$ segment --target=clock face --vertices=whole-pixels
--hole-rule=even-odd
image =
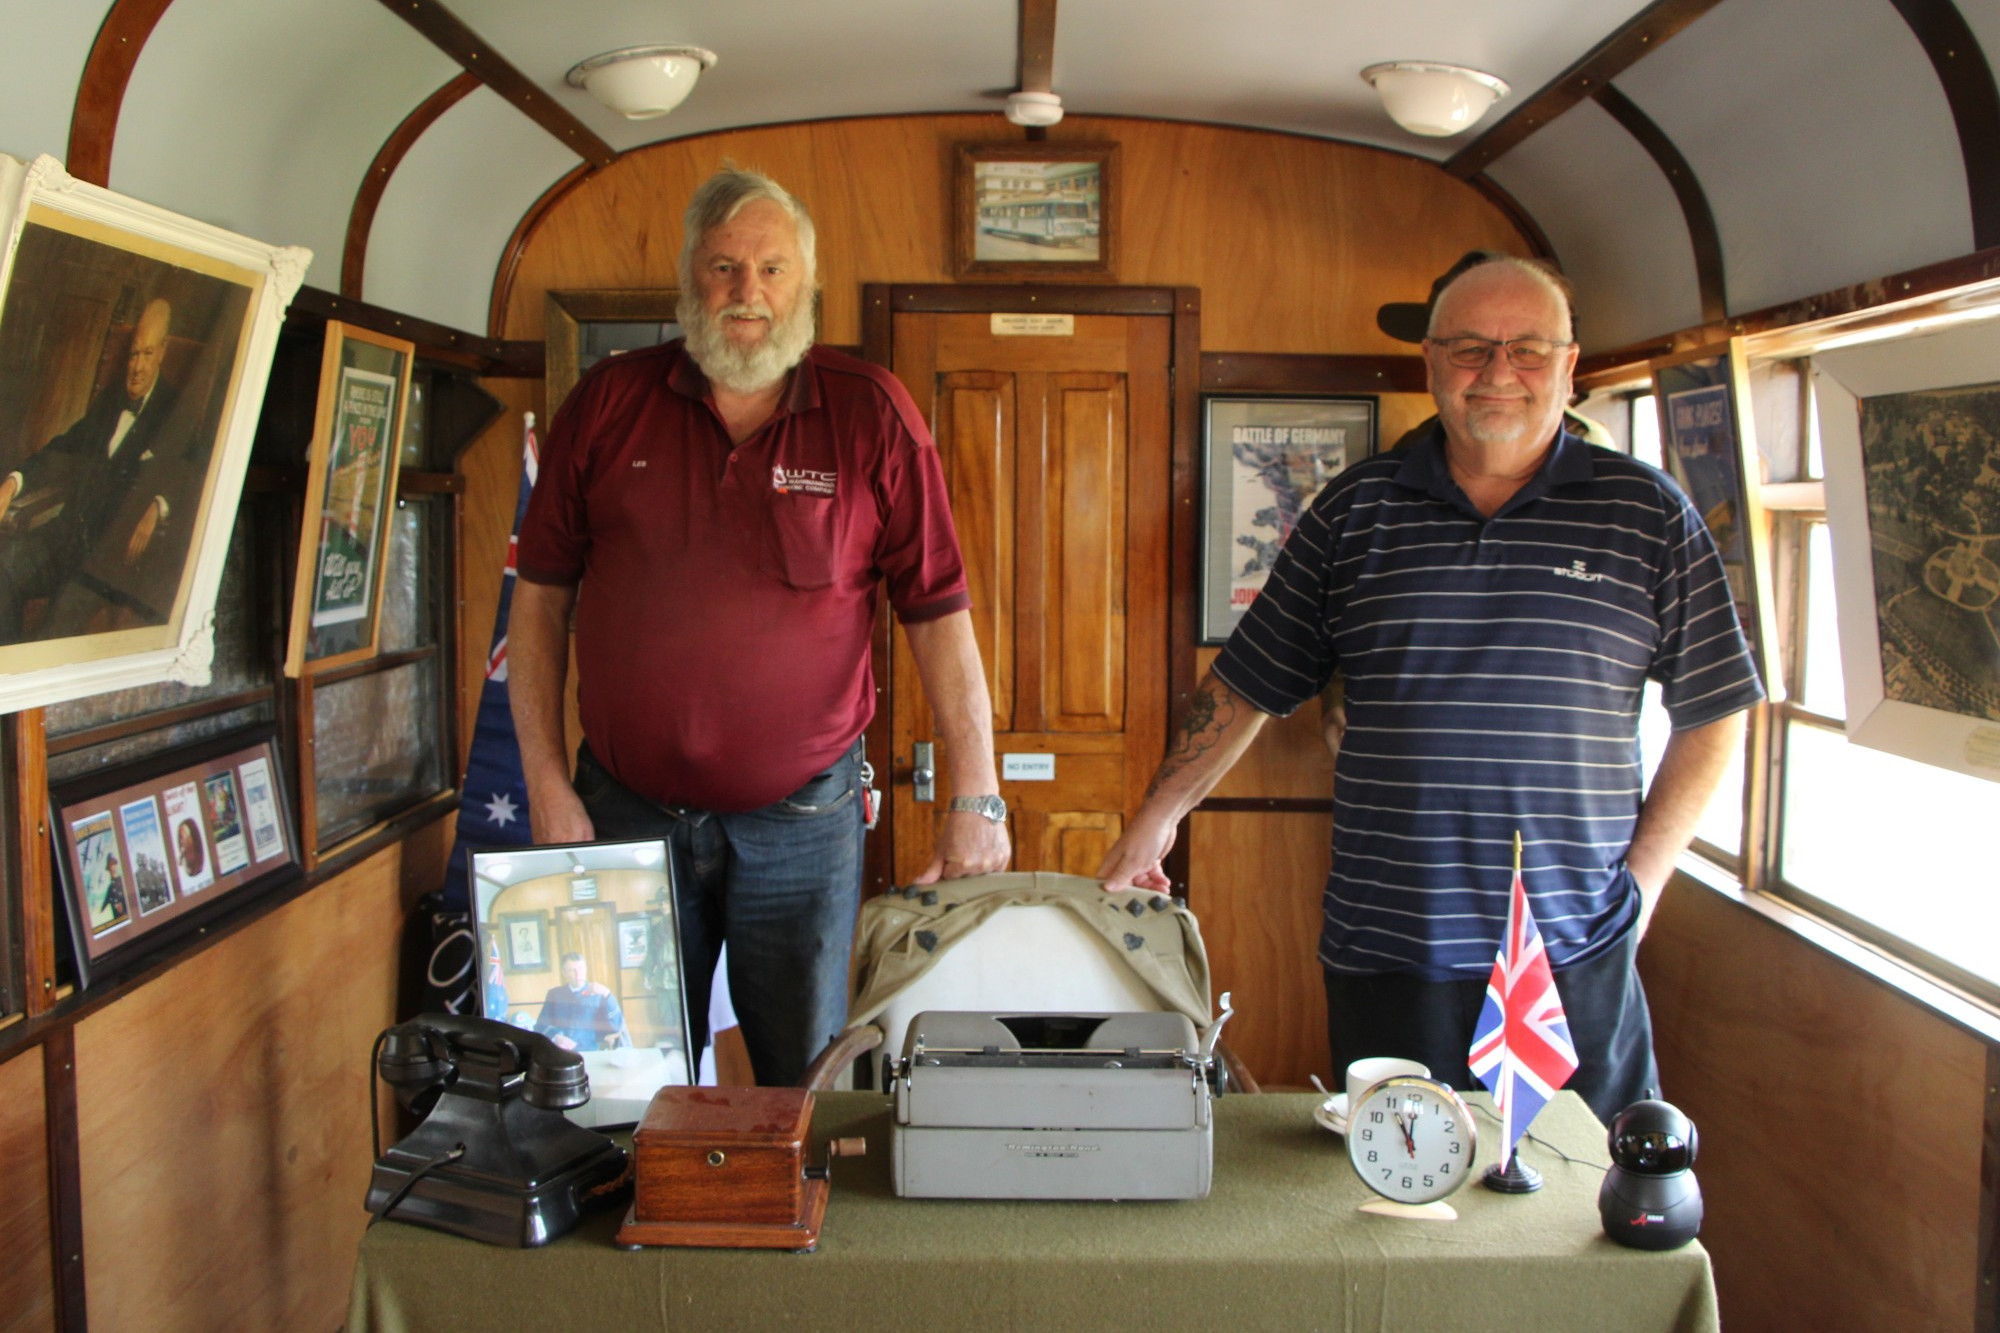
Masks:
[[[1350,1110],[1346,1142],[1351,1163],[1365,1184],[1388,1199],[1411,1204],[1431,1202],[1450,1194],[1469,1178],[1476,1151],[1476,1131],[1468,1107],[1451,1088],[1431,1078],[1398,1075],[1371,1086]]]

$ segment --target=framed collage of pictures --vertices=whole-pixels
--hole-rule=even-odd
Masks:
[[[302,524],[286,675],[320,671],[373,656],[379,637],[379,612],[391,532],[389,513],[394,501],[415,351],[413,343],[329,320],[311,448],[304,520]]]
[[[283,312],[305,274],[309,251],[260,243],[75,179],[51,156],[26,163],[0,155],[0,572],[0,713],[168,680],[205,684],[212,652],[215,603]]]
[[[1819,408],[1848,738],[1855,743],[2000,783],[2000,475],[1994,441],[2000,438],[2000,322],[1986,321],[1928,335],[1820,353],[1814,360],[1814,391]]]
[[[581,1052],[591,1084],[591,1101],[565,1113],[580,1125],[622,1124],[639,1120],[659,1087],[694,1083],[700,1053],[690,1050],[681,950],[669,861],[664,840],[652,839],[471,851],[473,915],[481,956],[481,1016],[545,1034],[559,1045]]]
[[[53,789],[55,859],[80,985],[195,929],[225,907],[302,878],[303,868],[282,785],[282,770],[269,727],[224,736],[195,750],[178,752],[140,767],[91,776]]]
[[[1225,642],[1265,584],[1278,553],[1302,514],[1329,480],[1375,451],[1377,403],[1372,397],[1209,397],[1205,399],[1202,493],[1200,642],[1206,646]]]
[[[1702,516],[1717,547],[1737,612],[1769,696],[1783,698],[1783,675],[1778,660],[1767,526],[1761,499],[1761,466],[1747,408],[1750,402],[1747,361],[1741,338],[1651,362],[1664,464]]]

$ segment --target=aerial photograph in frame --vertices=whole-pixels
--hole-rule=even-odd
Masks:
[[[1978,719],[2000,720],[2000,384],[1989,383],[1873,396],[1860,400],[1860,429],[1865,467],[1876,613],[1885,698]]]

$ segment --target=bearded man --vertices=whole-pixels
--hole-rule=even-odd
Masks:
[[[907,391],[885,370],[812,344],[817,249],[810,215],[786,190],[759,173],[727,169],[701,185],[687,207],[680,271],[682,340],[607,360],[586,373],[556,416],[520,541],[509,648],[512,702],[537,843],[664,837],[671,848],[693,1050],[705,1043],[712,975],[726,940],[730,991],[759,1084],[790,1085],[845,1020],[849,955],[859,893],[864,802],[860,737],[874,711],[870,648],[879,588],[885,583],[939,727],[954,796],[924,881],[1003,870],[1010,854],[993,755],[990,700],[972,629],[964,573],[935,446]],[[573,780],[565,752],[562,711],[572,607],[583,737]]]

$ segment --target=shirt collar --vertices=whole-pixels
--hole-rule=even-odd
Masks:
[[[1434,417],[1421,435],[1403,450],[1404,458],[1395,478],[1397,483],[1443,501],[1455,502],[1461,494],[1450,474],[1445,455],[1445,439],[1441,422]],[[1535,474],[1498,512],[1504,513],[1548,493],[1555,486],[1592,480],[1594,472],[1587,443],[1567,429],[1566,422]]]
[[[819,407],[822,402],[816,363],[819,347],[815,343],[789,374],[784,392],[774,416],[802,412]],[[710,383],[682,340],[666,375],[669,388],[685,397],[704,403],[710,398]]]

